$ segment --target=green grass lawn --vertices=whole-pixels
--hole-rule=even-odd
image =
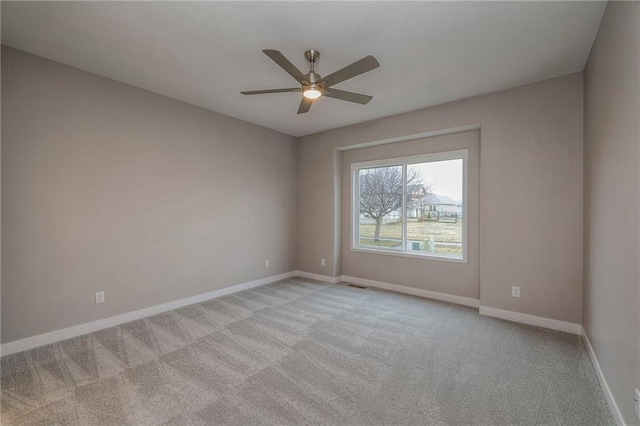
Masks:
[[[407,240],[424,241],[433,236],[436,243],[462,243],[462,219],[456,223],[429,221],[420,222],[416,221],[409,221],[407,224]],[[360,224],[360,244],[364,245],[391,248],[396,247],[400,248],[401,243],[402,227],[401,221],[380,226],[380,235],[381,241],[377,242],[373,241],[375,226],[374,224]],[[435,244],[435,254],[462,255],[462,246],[446,246]],[[425,244],[426,251],[428,249]]]

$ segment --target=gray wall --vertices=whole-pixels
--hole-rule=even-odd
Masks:
[[[335,260],[336,245],[341,209],[340,195],[335,184],[336,150],[343,147],[380,140],[477,124],[481,125],[480,212],[480,297],[481,305],[577,323],[581,322],[582,297],[583,137],[582,72],[513,89],[463,100],[299,138],[298,225],[298,269],[334,277],[344,271]],[[367,269],[389,267],[388,274],[399,276],[402,271],[388,263],[387,258],[373,254],[362,254],[369,257],[361,267]],[[427,290],[444,291],[425,281],[414,285]],[[521,287],[521,298],[511,298],[511,288],[514,284]],[[328,259],[325,267],[320,266],[320,258]]]
[[[342,196],[342,274],[412,287],[424,286],[435,291],[476,299],[480,298],[479,275],[479,182],[480,160],[480,132],[475,130],[377,146],[346,151],[343,153]],[[468,149],[468,202],[465,213],[467,217],[468,252],[466,264],[427,259],[421,259],[383,255],[351,251],[351,164],[357,162],[455,150]]]
[[[293,270],[295,266],[297,147],[291,137],[12,49],[2,47],[2,268],[2,339],[3,343]],[[106,304],[94,305],[94,292],[106,290]],[[270,269],[264,267],[265,258],[271,261]]]
[[[627,424],[640,424],[634,412],[633,390],[640,387],[640,277],[638,268],[640,255],[639,247],[640,143],[640,2],[609,2],[584,73],[585,112],[585,179],[584,328],[593,347],[604,375]]]

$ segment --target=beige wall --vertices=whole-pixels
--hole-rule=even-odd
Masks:
[[[412,287],[453,294],[476,299],[480,298],[479,275],[479,189],[480,133],[476,130],[415,140],[345,151],[342,156],[342,230],[342,274]],[[420,259],[351,251],[351,173],[351,164],[358,162],[455,150],[468,149],[468,203],[465,207],[467,219],[467,263],[457,263],[440,260]]]
[[[585,70],[585,179],[584,326],[611,391],[627,424],[640,424],[634,412],[633,390],[640,387],[640,297],[639,252],[640,139],[640,2],[609,2]]]
[[[334,212],[341,207],[334,180],[336,162],[336,148],[470,125],[481,125],[480,210],[480,295],[481,305],[577,323],[581,323],[583,179],[582,73],[569,75],[492,94],[477,97],[299,138],[298,223],[298,270],[333,276],[343,273],[334,260],[337,219]],[[369,268],[380,267],[385,260],[375,255],[368,264]],[[521,286],[521,299],[511,298],[511,288]],[[325,267],[320,266],[320,258],[328,259]],[[399,269],[391,268],[388,273],[400,274]]]
[[[291,137],[15,50],[2,47],[2,266],[2,343],[7,342],[293,270],[295,265],[297,142]],[[106,304],[94,305],[94,292],[106,290]],[[270,269],[264,267],[265,258],[271,261]]]

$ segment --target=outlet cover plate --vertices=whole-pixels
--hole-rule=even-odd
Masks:
[[[103,291],[99,291],[101,292],[96,292],[95,297],[95,303],[97,304],[104,303],[105,301],[105,292]]]
[[[519,298],[520,296],[520,287],[514,286],[512,288],[512,297],[516,297]]]

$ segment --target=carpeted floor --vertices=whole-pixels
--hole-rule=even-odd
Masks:
[[[384,291],[325,284],[297,277],[44,347],[2,358],[2,425],[58,424],[63,425],[268,425],[299,425],[504,424],[604,425],[614,423],[580,337],[480,316],[475,309]]]

